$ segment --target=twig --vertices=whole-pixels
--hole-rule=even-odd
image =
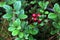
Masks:
[[[56,35],[54,35],[49,38],[48,39],[48,40],[52,40]]]

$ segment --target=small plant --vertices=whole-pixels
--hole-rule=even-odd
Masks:
[[[14,36],[15,38],[14,40],[37,40],[36,38],[34,38],[34,36],[39,34],[41,36],[41,38],[39,38],[39,40],[41,39],[41,40],[45,40],[45,39],[43,39],[45,37],[45,33],[47,35],[47,33],[49,33],[49,35],[48,36],[52,35],[51,36],[56,34],[59,35],[59,36],[56,36],[59,37],[60,35],[59,35],[60,33],[59,33],[60,32],[60,7],[59,4],[57,3],[54,4],[54,7],[52,8],[53,12],[46,10],[48,7],[49,6],[49,1],[46,1],[46,2],[45,1],[36,1],[36,0],[28,2],[28,1],[25,0],[23,1],[22,0],[15,0],[15,1],[13,1],[12,0],[10,1],[10,0],[8,0],[5,2],[3,3],[3,5],[0,5],[0,7],[3,7],[6,10],[6,14],[5,14],[2,17],[8,21],[9,25],[8,25],[8,31],[10,31],[12,36]],[[25,9],[26,6],[28,7]],[[30,23],[30,21],[33,21]],[[33,7],[32,5],[34,5]],[[30,8],[29,10],[28,8]],[[41,36],[42,34],[43,36]],[[27,20],[30,19],[30,20]],[[2,3],[1,3],[2,4]],[[43,36],[44,36],[44,37]]]
[[[21,1],[16,1],[16,2],[14,2],[13,7],[15,7],[13,8],[11,6],[8,5],[4,5],[3,8],[5,8],[6,9],[6,14],[5,15],[3,15],[3,18],[6,19],[9,21],[9,27],[8,27],[8,30],[12,32],[12,36],[19,36],[18,38],[21,40],[24,39],[24,36],[26,36],[26,40],[29,35],[28,33],[25,34],[23,30],[25,29],[23,28],[24,26],[22,27],[22,25],[25,25],[26,22],[25,21],[20,21],[23,20],[27,18],[27,15],[24,14],[24,9],[21,7],[22,5],[21,5],[22,4]],[[17,40],[16,38],[15,40]],[[24,24],[23,23],[24,23]]]

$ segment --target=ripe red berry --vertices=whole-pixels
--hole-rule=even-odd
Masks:
[[[32,17],[35,18],[38,16],[36,14],[32,14]]]
[[[41,23],[41,20],[38,20],[38,23]]]
[[[37,14],[38,18],[40,15],[41,14]]]
[[[33,18],[33,21],[36,22],[37,20],[37,18]]]

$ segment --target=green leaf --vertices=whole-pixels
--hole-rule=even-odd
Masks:
[[[33,40],[35,39],[31,36],[29,36],[29,40]]]
[[[6,3],[7,2],[0,2],[0,7],[3,7]]]
[[[16,1],[13,5],[15,10],[18,11],[20,10],[21,6],[21,1]]]
[[[15,38],[15,40],[24,40],[26,39],[20,38]]]
[[[24,9],[21,9],[20,12],[20,14],[24,14]]]
[[[24,21],[21,22],[21,27],[24,28],[25,28],[26,24],[26,22]]]
[[[6,9],[7,14],[8,13],[12,13],[12,7],[11,7],[8,5],[4,5],[3,8]]]
[[[60,25],[60,22],[58,22],[58,25]]]
[[[40,9],[40,12],[43,13],[44,13],[44,10]]]
[[[29,36],[30,35],[25,33],[24,35],[25,39],[28,39]]]
[[[13,31],[17,28],[13,27],[10,27],[9,26],[8,31]]]
[[[59,21],[60,19],[60,13],[57,14]]]
[[[47,22],[50,20],[46,19],[43,21],[47,23]]]
[[[14,26],[20,26],[21,22],[19,18],[17,18],[13,23]]]
[[[54,7],[53,8],[55,12],[59,12],[60,10],[59,4],[55,3]]]
[[[29,25],[28,26],[31,31],[33,31],[31,29],[35,28],[35,26],[31,24]]]
[[[18,14],[24,14],[24,9],[19,10],[21,11],[16,11],[16,14],[20,15]]]
[[[53,13],[50,13],[48,16],[48,18],[52,19],[56,19],[57,17],[57,15]]]
[[[20,30],[21,28],[21,26],[19,26],[18,25],[17,30]]]
[[[35,1],[31,1],[30,4],[35,4],[37,2]]]
[[[10,5],[17,1],[17,0],[12,1],[14,0],[5,0],[6,3]]]
[[[23,38],[24,37],[24,33],[22,32],[20,32],[19,35],[20,38]]]
[[[19,32],[19,30],[14,30],[13,32],[12,30],[12,35],[15,36],[17,36]]]
[[[46,9],[49,3],[47,0],[44,6],[44,9]]]
[[[39,23],[35,22],[32,24],[36,26],[36,25]]]
[[[38,3],[41,8],[43,8],[43,2],[41,1],[39,2]]]
[[[36,35],[37,34],[39,30],[36,28],[32,29],[31,28],[30,32],[32,35]]]
[[[20,40],[20,38],[15,38],[15,40]]]
[[[15,14],[20,14],[20,11],[16,11]]]
[[[58,28],[57,30],[53,30],[49,33],[52,35],[53,35],[59,32]]]
[[[27,17],[28,16],[24,14],[20,14],[18,17],[21,19],[26,19]]]
[[[54,27],[60,29],[60,25],[58,23],[54,22],[52,23]]]
[[[39,6],[43,9],[45,10],[47,7],[49,3],[48,1],[44,2],[40,1],[39,3],[38,1]]]
[[[49,12],[47,11],[45,11],[45,14],[49,14]]]
[[[8,13],[2,16],[4,17],[2,18],[9,19],[11,20],[12,16],[12,14],[8,14]]]
[[[14,22],[10,22],[9,25],[11,27],[15,27],[12,23]]]
[[[41,28],[43,25],[44,27],[44,22],[43,22],[39,24]]]

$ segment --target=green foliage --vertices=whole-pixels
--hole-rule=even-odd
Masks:
[[[43,9],[45,10],[47,7],[49,3],[48,1],[46,2],[42,1],[44,2],[41,1],[37,3],[39,4],[39,6]]]
[[[53,30],[49,33],[52,35],[53,35],[59,32],[59,30]]]
[[[21,1],[17,1],[12,5],[14,6],[14,10],[19,11],[21,7]]]
[[[12,14],[5,13],[7,14],[3,15],[3,18],[9,20],[11,20],[12,16]]]
[[[6,3],[7,2],[0,2],[0,7],[3,7]]]
[[[37,34],[39,30],[36,28],[32,29],[31,28],[30,32],[32,35],[36,35]]]
[[[44,13],[44,10],[40,9],[40,12],[43,13]]]
[[[53,13],[50,13],[48,16],[48,18],[52,19],[56,19],[57,17],[57,15]]]
[[[12,35],[15,36],[17,36],[19,32],[19,30],[14,30],[13,32],[12,30]]]
[[[20,40],[20,38],[16,38],[15,40]]]
[[[35,0],[35,1],[32,1],[28,3],[25,0],[23,1],[23,0],[19,0],[19,1],[17,0],[12,1],[12,0],[7,0],[7,2],[6,2],[7,4],[3,3],[3,6],[1,5],[1,7],[3,7],[6,10],[6,14],[3,15],[3,17],[4,19],[7,19],[8,22],[9,22],[8,31],[10,31],[12,35],[12,36],[16,36],[17,38],[15,40],[36,40],[33,38],[33,35],[35,35],[38,34],[39,32],[41,32],[41,31],[43,32],[43,35],[48,30],[48,32],[52,35],[59,33],[60,30],[60,7],[59,4],[56,3],[56,4],[54,5],[53,10],[54,10],[54,13],[50,12],[48,10],[47,11],[44,10],[47,8],[48,4],[50,3],[48,1],[45,2],[45,1],[40,1],[37,3],[37,1]],[[35,13],[37,15],[37,14],[40,14],[40,15],[38,15],[38,17],[37,17],[37,22],[35,22],[34,21],[32,23],[30,23],[33,19],[32,15],[29,14],[30,12],[32,14]],[[28,4],[28,7],[30,7],[32,3],[32,5],[35,5],[34,7],[31,8],[31,10],[30,9],[26,11],[25,11],[24,7],[26,7],[27,5]],[[35,3],[37,3],[36,6]],[[39,23],[39,21],[42,21]],[[25,4],[23,5],[23,3]],[[37,6],[37,4],[39,5]],[[27,11],[29,11],[28,13]],[[11,6],[12,3],[12,6]],[[27,13],[27,16],[26,13]],[[12,6],[14,6],[12,7]],[[38,8],[38,7],[40,7]],[[51,28],[53,28],[51,29]],[[50,30],[52,30],[50,31]],[[25,2],[24,1],[25,1]],[[1,3],[2,4],[2,3]],[[27,3],[27,4],[26,4]],[[29,16],[30,15],[30,16]],[[29,16],[29,17],[28,16]],[[50,28],[51,27],[51,28]],[[42,30],[41,30],[42,29]],[[45,40],[45,39],[44,40]]]
[[[19,38],[23,38],[24,37],[24,33],[22,32],[19,33]]]
[[[53,6],[54,11],[60,13],[60,8],[59,4],[55,3],[54,8]]]
[[[11,14],[12,10],[12,9],[13,8],[8,5],[4,5],[3,8],[6,9],[6,12]]]
[[[58,23],[54,22],[52,23],[55,28],[60,29],[60,25]]]
[[[21,14],[17,16],[21,19],[26,19],[27,17],[27,15],[23,14]]]
[[[20,26],[21,22],[19,18],[17,19],[13,22],[14,27],[15,26]]]
[[[11,4],[15,3],[17,0],[12,1],[14,0],[5,0],[6,3],[10,5]]]
[[[13,31],[17,28],[13,27],[9,27],[8,30],[12,32]]]
[[[49,12],[47,11],[45,11],[45,14],[49,14]]]

